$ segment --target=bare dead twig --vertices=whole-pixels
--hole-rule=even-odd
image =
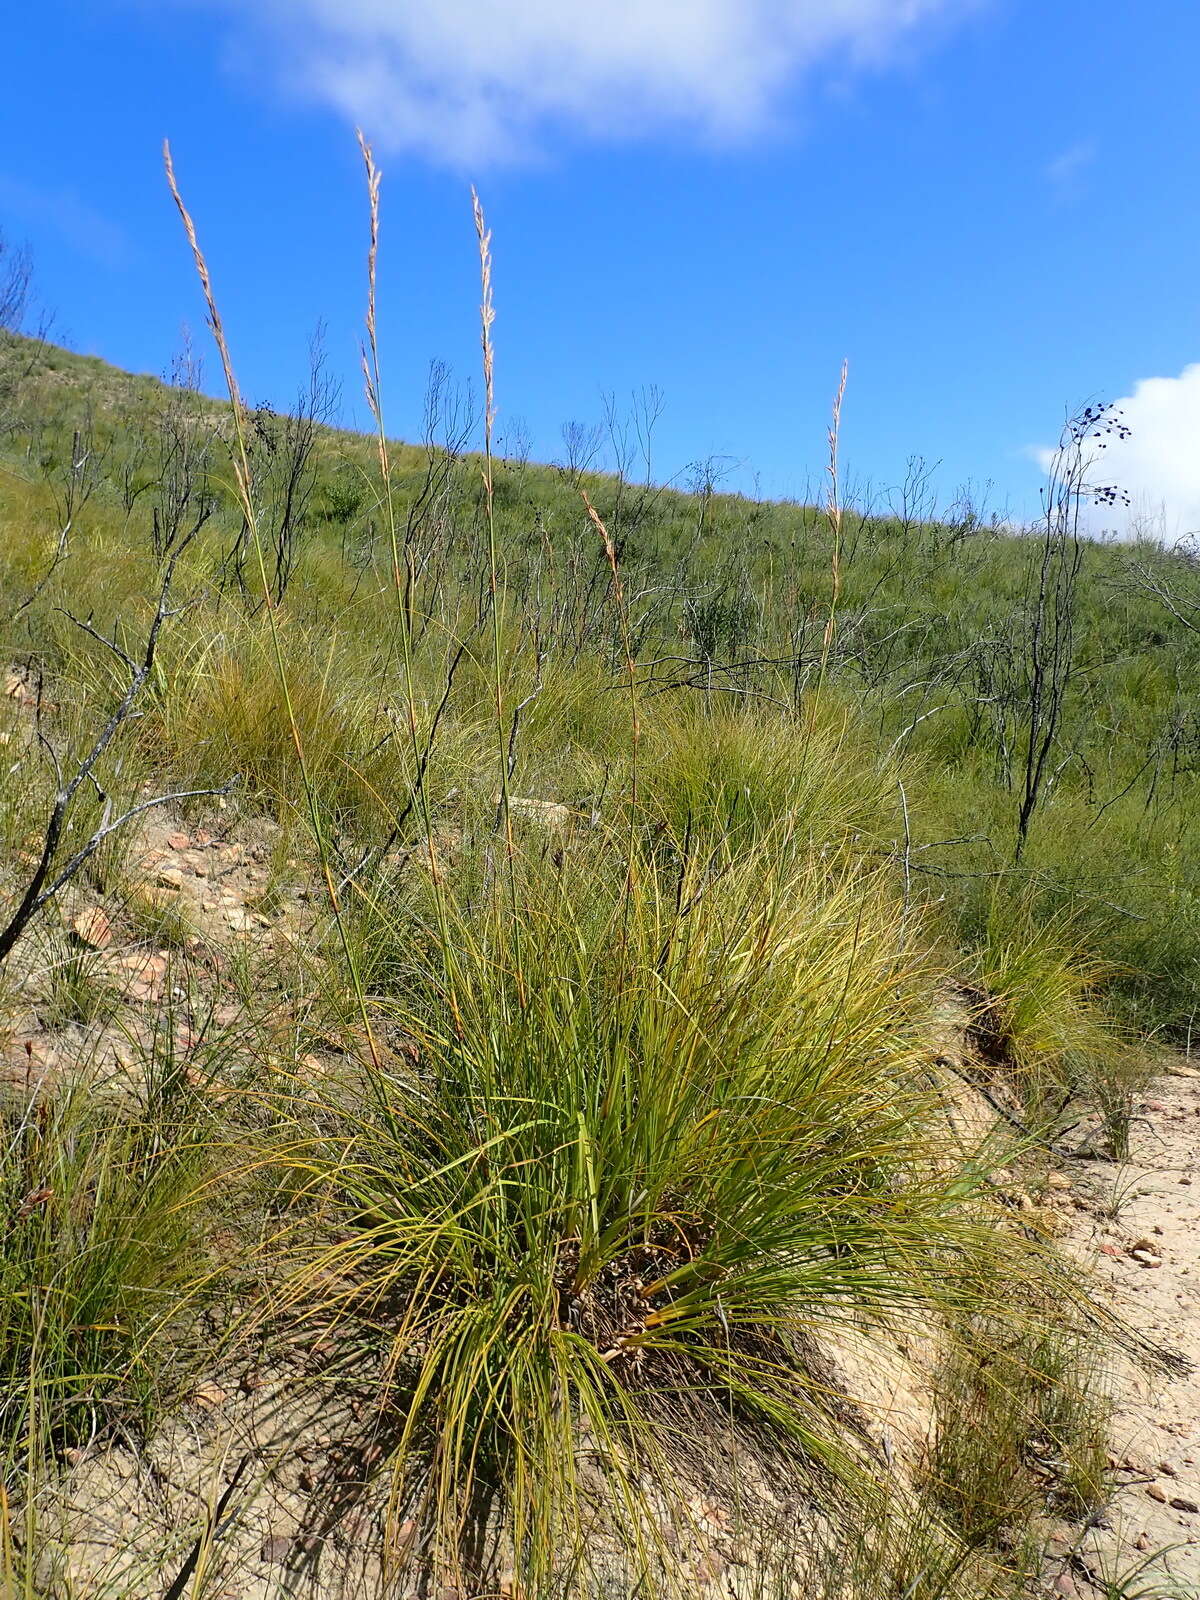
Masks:
[[[458,668],[468,651],[470,643],[483,625],[481,619],[457,645],[447,670],[442,695],[431,719],[422,745],[419,749],[415,775],[407,801],[394,820],[387,836],[381,845],[367,848],[354,866],[346,871],[337,887],[339,897],[373,859],[380,862],[393,847],[412,813],[419,803],[426,821],[426,846],[432,853],[433,847],[425,784],[427,769],[434,750],[439,727],[450,701]]]
[[[84,428],[74,430],[68,465],[55,492],[58,511],[59,530],[56,537],[55,549],[48,567],[31,591],[12,613],[9,620],[14,621],[40,597],[69,553],[72,533],[79,513],[91,498],[101,480],[108,447],[97,447],[94,424],[89,411]]]
[[[229,1482],[214,1506],[208,1512],[203,1533],[196,1539],[178,1573],[164,1594],[163,1600],[183,1600],[206,1543],[219,1537],[232,1519],[223,1520],[226,1509],[235,1492],[251,1458],[248,1453],[242,1456]]]
[[[35,712],[35,732],[55,775],[55,798],[44,829],[42,849],[31,879],[6,925],[0,931],[0,962],[4,961],[34,917],[78,872],[104,840],[142,812],[174,800],[227,793],[232,786],[168,793],[141,802],[112,819],[110,802],[95,777],[96,766],[133,713],[136,702],[152,672],[162,625],[184,608],[170,608],[170,589],[177,562],[187,545],[182,543],[169,560],[141,659],[137,661],[86,622],[71,618],[83,631],[107,646],[129,670],[129,681],[120,701],[70,777],[65,777],[60,758],[44,729],[40,681]],[[73,803],[81,787],[90,782],[105,801],[100,822],[86,842],[55,871],[55,864]]]

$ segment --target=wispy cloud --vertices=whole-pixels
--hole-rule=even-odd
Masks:
[[[1130,507],[1089,511],[1088,519],[1094,528],[1108,528],[1127,538],[1142,530],[1173,544],[1200,531],[1200,362],[1185,367],[1178,377],[1152,377],[1136,382],[1131,394],[1114,402],[1130,435],[1125,439],[1109,438],[1104,455],[1097,460],[1094,478],[1120,487],[1130,498]],[[1049,459],[1050,451],[1040,450],[1036,453],[1044,466]]]
[[[250,0],[207,0],[227,10],[239,58],[366,124],[380,142],[462,167],[535,158],[563,134],[614,142],[669,130],[720,143],[742,141],[771,126],[793,88],[817,67],[881,68],[902,45],[921,41],[933,27],[975,11],[980,0]]]
[[[105,267],[120,267],[130,258],[131,246],[125,231],[98,211],[71,187],[39,188],[25,182],[0,174],[0,211],[13,233],[28,229],[53,232],[81,255]]]
[[[1064,149],[1051,160],[1044,169],[1044,177],[1058,197],[1066,198],[1078,190],[1085,175],[1096,159],[1096,146],[1091,140],[1077,142]]]

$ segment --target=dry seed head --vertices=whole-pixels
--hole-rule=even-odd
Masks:
[[[841,367],[838,387],[834,398],[831,423],[828,434],[830,456],[827,470],[830,481],[830,495],[829,504],[831,512],[836,515],[840,510],[838,479],[838,452],[841,412],[846,390],[848,371],[848,361],[844,359]]]
[[[194,222],[183,200],[175,174],[169,141],[164,139],[163,156],[166,176],[171,193],[181,217],[193,256],[205,299],[209,325],[217,345],[228,387],[236,405],[238,391],[221,319],[217,307],[206,260],[199,244]]]
[[[636,696],[636,676],[637,670],[619,561],[614,543],[605,522],[591,502],[586,490],[580,487],[579,491],[591,522],[600,534],[612,575],[614,603],[620,627],[630,688],[633,731],[635,750],[640,736],[640,727]],[[636,769],[633,780],[636,786]]]
[[[379,225],[379,204],[381,173],[375,163],[371,147],[361,129],[356,129],[356,136],[366,170],[369,206],[369,242],[367,262],[368,276],[368,300],[366,318],[366,326],[370,355],[365,347],[361,349],[366,397],[373,415],[378,419],[378,356],[376,307],[377,299],[377,272]]]
[[[373,416],[378,417],[378,402],[377,393],[366,349],[360,345],[360,361],[364,383],[364,393]]]
[[[496,414],[494,400],[494,358],[491,330],[495,317],[492,286],[491,232],[487,229],[483,211],[477,191],[472,185],[471,193],[473,213],[479,248],[482,292],[481,308],[481,338],[485,387],[485,427],[489,454],[491,436]]]
[[[217,346],[230,399],[239,451],[234,466],[242,507],[249,525],[255,524],[250,472],[244,432],[244,407],[238,387],[206,260],[200,246],[194,222],[183,199],[175,174],[169,141],[164,139],[163,148],[164,167],[170,191],[178,209],[192,253],[206,303],[209,326]]]
[[[376,340],[376,293],[379,222],[379,201],[381,172],[375,163],[372,150],[361,129],[356,129],[356,137],[363,157],[367,175],[370,223],[370,234],[368,256],[368,303],[367,326],[373,348]]]
[[[848,376],[848,361],[843,359],[837,390],[834,397],[831,422],[828,432],[829,457],[827,466],[828,488],[825,511],[832,538],[831,563],[831,595],[829,611],[823,632],[818,685],[823,686],[836,625],[837,607],[841,590],[841,556],[842,510],[839,474],[839,445],[841,414]],[[815,714],[816,699],[812,706]]]
[[[585,490],[581,488],[580,493],[591,521],[601,536],[609,563],[613,570],[615,579],[619,582],[619,574],[616,559],[616,553],[614,545],[606,525],[593,505]]]
[[[366,401],[377,425],[380,468],[386,482],[389,477],[389,463],[384,435],[380,396],[379,361],[377,330],[377,274],[379,231],[381,172],[375,162],[371,147],[360,127],[355,133],[366,170],[369,207],[369,242],[367,262],[368,299],[365,323],[368,343],[359,347]]]

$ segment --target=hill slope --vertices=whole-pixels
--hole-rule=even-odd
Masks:
[[[1102,1372],[1115,1343],[1147,1371],[1178,1370],[1177,1353],[1116,1317],[1061,1254],[1063,1167],[1125,1158],[1158,1048],[1190,1042],[1198,974],[1191,567],[1185,555],[1090,545],[1077,531],[1090,421],[1065,445],[1046,529],[1020,537],[964,508],[936,516],[917,471],[886,514],[663,489],[634,476],[473,457],[470,419],[438,376],[424,446],[389,446],[330,429],[318,374],[296,416],[243,411],[60,353],[8,341],[0,463],[0,577],[9,671],[0,845],[10,917],[40,884],[64,878],[4,961],[9,1132],[0,1427],[15,1489],[2,1558],[48,1594],[152,1582],[174,1594],[339,1593],[360,1543],[380,1592],[679,1593],[1015,1596],[1062,1584],[1112,1489]],[[148,1470],[167,1510],[120,1490]],[[115,1542],[93,1526],[109,1500],[126,1517]],[[894,1420],[899,1395],[923,1396],[906,1433]],[[236,1536],[216,1506],[240,1496]]]

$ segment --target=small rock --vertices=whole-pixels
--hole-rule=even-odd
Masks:
[[[1176,1469],[1169,1463],[1164,1461],[1157,1464],[1157,1470],[1160,1474],[1170,1478],[1176,1478],[1178,1475]]]
[[[219,1385],[214,1382],[207,1382],[198,1386],[192,1395],[192,1402],[207,1410],[214,1409],[220,1405],[228,1398],[225,1390]]]
[[[1153,1547],[1151,1541],[1146,1533],[1142,1531],[1134,1542],[1134,1547],[1140,1552],[1147,1552]]]
[[[189,848],[191,844],[191,838],[185,833],[176,832],[169,835],[167,839],[168,846],[173,850],[183,850]]]
[[[697,1560],[694,1566],[695,1577],[701,1584],[714,1583],[722,1577],[726,1569],[726,1563],[722,1556],[716,1551],[709,1551]]]
[[[178,867],[166,867],[157,869],[154,875],[154,884],[158,887],[173,890],[177,890],[182,887],[183,879],[182,869]]]
[[[698,1521],[703,1521],[723,1532],[729,1527],[729,1516],[723,1507],[715,1501],[705,1498],[698,1498],[690,1502],[690,1508]]]
[[[1120,1249],[1111,1244],[1106,1244],[1100,1246],[1099,1253],[1112,1258],[1121,1258],[1123,1253]]]
[[[1157,1484],[1150,1484],[1146,1486],[1145,1491],[1148,1497],[1160,1504],[1167,1504],[1168,1498],[1165,1492]]]
[[[1048,1189],[1059,1190],[1068,1190],[1071,1186],[1070,1180],[1065,1174],[1058,1172],[1049,1172],[1045,1179],[1045,1185]]]
[[[263,1561],[271,1563],[280,1563],[286,1561],[292,1547],[293,1539],[284,1535],[275,1534],[269,1536],[264,1540],[261,1550],[261,1557]]]
[[[1181,1496],[1171,1497],[1169,1503],[1172,1508],[1183,1513],[1195,1515],[1200,1511],[1200,1506],[1196,1501]]]
[[[1056,1594],[1067,1595],[1075,1595],[1077,1591],[1076,1585],[1068,1572],[1064,1571],[1059,1573],[1054,1582],[1053,1589]]]
[[[104,911],[99,907],[89,907],[79,913],[72,921],[72,930],[82,943],[93,949],[103,949],[111,943],[112,933],[109,919]]]

